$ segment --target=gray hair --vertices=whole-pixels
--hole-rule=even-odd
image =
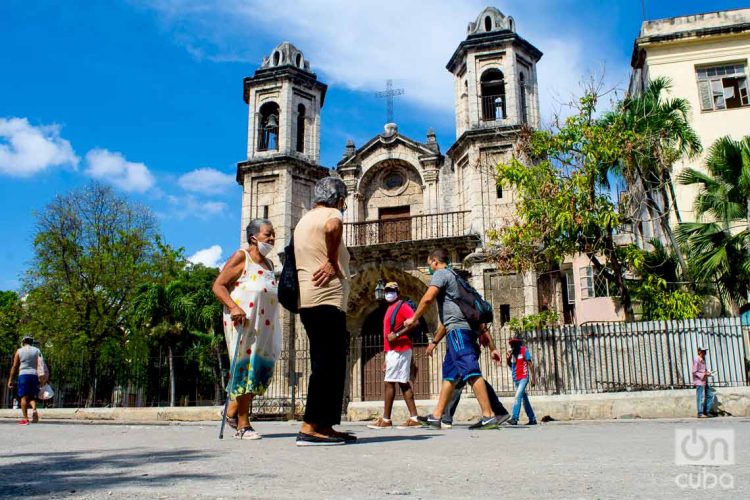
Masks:
[[[248,244],[250,241],[250,237],[258,234],[264,225],[272,225],[271,221],[265,218],[255,218],[250,221],[246,228],[246,237]]]
[[[318,180],[314,187],[313,202],[314,205],[320,204],[332,208],[336,208],[337,202],[341,199],[345,199],[347,195],[347,189],[345,184],[340,178],[329,176]]]

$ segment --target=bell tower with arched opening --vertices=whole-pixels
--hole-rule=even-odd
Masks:
[[[488,7],[481,12],[475,21],[468,23],[467,37],[459,46],[446,67],[454,76],[455,105],[456,109],[456,133],[458,139],[467,131],[480,129],[515,126],[527,124],[534,128],[539,127],[539,113],[536,64],[543,54],[539,50],[517,34],[513,17],[506,16],[494,7]]]
[[[238,164],[237,180],[243,187],[241,242],[245,242],[244,228],[252,218],[261,217],[271,219],[276,229],[278,243],[276,250],[280,253],[290,237],[292,228],[305,212],[311,208],[312,191],[315,181],[330,174],[328,170],[320,165],[320,114],[328,86],[319,81],[302,52],[289,42],[283,42],[272,50],[252,76],[244,78],[244,100],[248,107],[248,127],[247,160]]]

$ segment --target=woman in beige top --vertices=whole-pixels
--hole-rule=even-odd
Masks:
[[[302,217],[294,230],[294,243],[300,294],[300,317],[309,338],[311,365],[304,422],[297,437],[297,446],[336,445],[357,441],[353,435],[336,431],[332,426],[340,424],[345,379],[348,336],[345,311],[349,293],[349,254],[343,242],[343,214],[347,192],[345,184],[339,178],[328,177],[317,181],[314,191],[314,208]]]

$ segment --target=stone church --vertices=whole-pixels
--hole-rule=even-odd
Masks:
[[[247,160],[238,164],[237,181],[243,186],[241,239],[244,243],[244,227],[254,217],[269,217],[277,231],[277,248],[281,252],[298,220],[311,206],[312,187],[318,178],[331,175],[339,176],[349,187],[344,238],[352,257],[352,291],[348,307],[348,326],[352,339],[346,401],[376,400],[382,398],[382,324],[385,306],[374,298],[378,280],[399,282],[403,295],[419,300],[430,281],[425,260],[432,248],[445,247],[451,252],[453,265],[470,273],[473,285],[495,306],[496,328],[511,318],[538,312],[540,300],[548,300],[536,275],[500,273],[487,258],[487,231],[506,223],[514,212],[514,195],[496,185],[495,165],[510,155],[522,126],[539,127],[540,117],[536,65],[543,54],[517,33],[514,19],[489,6],[468,24],[467,35],[448,58],[446,69],[453,75],[456,139],[447,151],[441,151],[433,131],[426,127],[425,137],[413,138],[400,134],[396,123],[385,124],[384,132],[359,146],[348,140],[337,166],[320,165],[321,110],[325,103],[327,85],[317,78],[303,52],[287,41],[277,46],[250,78],[244,79],[244,100],[249,106]],[[268,397],[282,397],[292,387],[304,393],[307,373],[306,340],[301,324],[294,315],[286,314],[284,325],[285,349]],[[440,384],[439,359],[420,357],[416,347],[418,364],[417,397],[436,397]],[[434,332],[437,320],[435,310],[427,318]]]

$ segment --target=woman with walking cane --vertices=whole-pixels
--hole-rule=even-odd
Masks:
[[[267,257],[273,249],[275,238],[274,228],[268,219],[253,219],[246,228],[248,248],[243,248],[234,253],[227,262],[213,284],[212,291],[224,306],[223,323],[228,352],[230,357],[230,380],[227,390],[229,402],[225,407],[222,417],[232,427],[236,429],[235,439],[259,440],[262,436],[256,432],[249,421],[250,409],[253,397],[264,393],[269,385],[281,348],[281,330],[276,279],[271,261]]]

